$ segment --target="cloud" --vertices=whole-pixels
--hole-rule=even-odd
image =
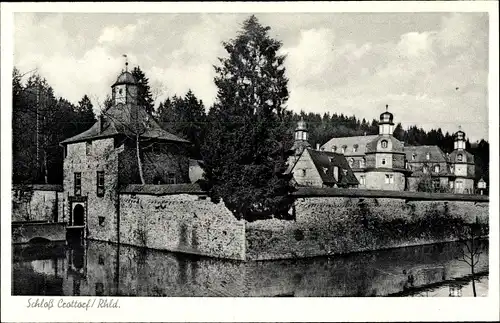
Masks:
[[[321,113],[342,113],[368,119],[377,118],[385,104],[389,104],[397,122],[401,122],[405,126],[416,124],[427,129],[440,127],[447,131],[454,132],[460,123],[472,138],[487,138],[487,64],[487,23],[482,15],[452,14],[443,18],[439,27],[433,30],[415,31],[402,34],[396,39],[384,42],[356,44],[348,39],[339,40],[332,29],[315,29],[301,30],[299,40],[295,45],[284,49],[288,55],[287,68],[291,89],[289,107],[295,111],[303,110]]]
[[[296,111],[342,113],[368,119],[376,118],[387,103],[397,119],[405,125],[416,124],[425,128],[438,127],[454,132],[459,122],[470,136],[478,139],[487,135],[488,20],[486,14],[456,13],[438,15],[389,15],[363,14],[311,15],[259,14],[263,24],[271,26],[271,35],[283,42],[282,52],[288,56],[285,62],[290,91],[289,108]],[[161,94],[156,103],[173,94],[184,95],[189,88],[209,106],[215,101],[217,90],[213,82],[215,74],[213,66],[226,53],[221,43],[235,37],[247,14],[143,14],[116,16],[111,14],[89,15],[79,20],[62,14],[23,14],[15,14],[15,64],[22,72],[36,67],[54,88],[56,94],[64,97],[75,103],[85,94],[92,96],[95,105],[109,93],[112,84],[123,66],[122,54],[127,53],[131,66],[139,65],[149,79],[154,92]]]
[[[140,18],[136,24],[129,24],[121,28],[117,26],[108,26],[103,29],[101,34],[98,39],[98,42],[102,44],[105,43],[111,43],[115,45],[120,44],[122,45],[131,43],[136,37],[136,35],[141,28],[147,25],[147,21]]]

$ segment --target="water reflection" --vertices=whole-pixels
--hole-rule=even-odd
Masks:
[[[19,295],[145,296],[381,296],[397,294],[427,285],[440,283],[468,275],[471,268],[457,259],[465,247],[458,242],[352,254],[344,256],[291,260],[252,262],[242,262],[184,255],[88,240],[84,246],[14,246],[13,281],[12,294]],[[486,272],[488,268],[488,244],[485,240],[483,252],[476,267],[476,272]]]

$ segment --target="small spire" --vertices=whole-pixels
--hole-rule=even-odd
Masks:
[[[458,126],[459,131],[461,131],[461,125]]]
[[[128,58],[126,54],[121,55],[124,57],[125,57],[125,71],[129,72],[128,71]]]
[[[386,104],[386,111],[388,111],[388,104]]]

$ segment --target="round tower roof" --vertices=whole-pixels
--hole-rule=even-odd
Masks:
[[[136,82],[135,78],[130,72],[126,71],[123,71],[118,77],[114,85],[123,84],[136,84]]]
[[[393,114],[389,112],[388,111],[388,105],[386,105],[386,111],[381,114],[380,117],[380,123],[392,123],[393,121]]]
[[[304,121],[302,117],[300,121],[298,121],[296,131],[303,130],[307,130],[307,125],[305,121]]]

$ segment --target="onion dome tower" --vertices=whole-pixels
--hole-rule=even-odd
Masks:
[[[392,135],[394,131],[393,114],[389,112],[388,111],[388,105],[386,105],[386,111],[384,112],[380,115],[379,128],[379,134],[382,135]]]
[[[299,122],[298,120],[297,126],[295,130],[295,140],[292,149],[293,150],[295,155],[300,155],[304,150],[305,149],[310,147],[310,145],[308,141],[308,132],[307,125],[302,116]]]

